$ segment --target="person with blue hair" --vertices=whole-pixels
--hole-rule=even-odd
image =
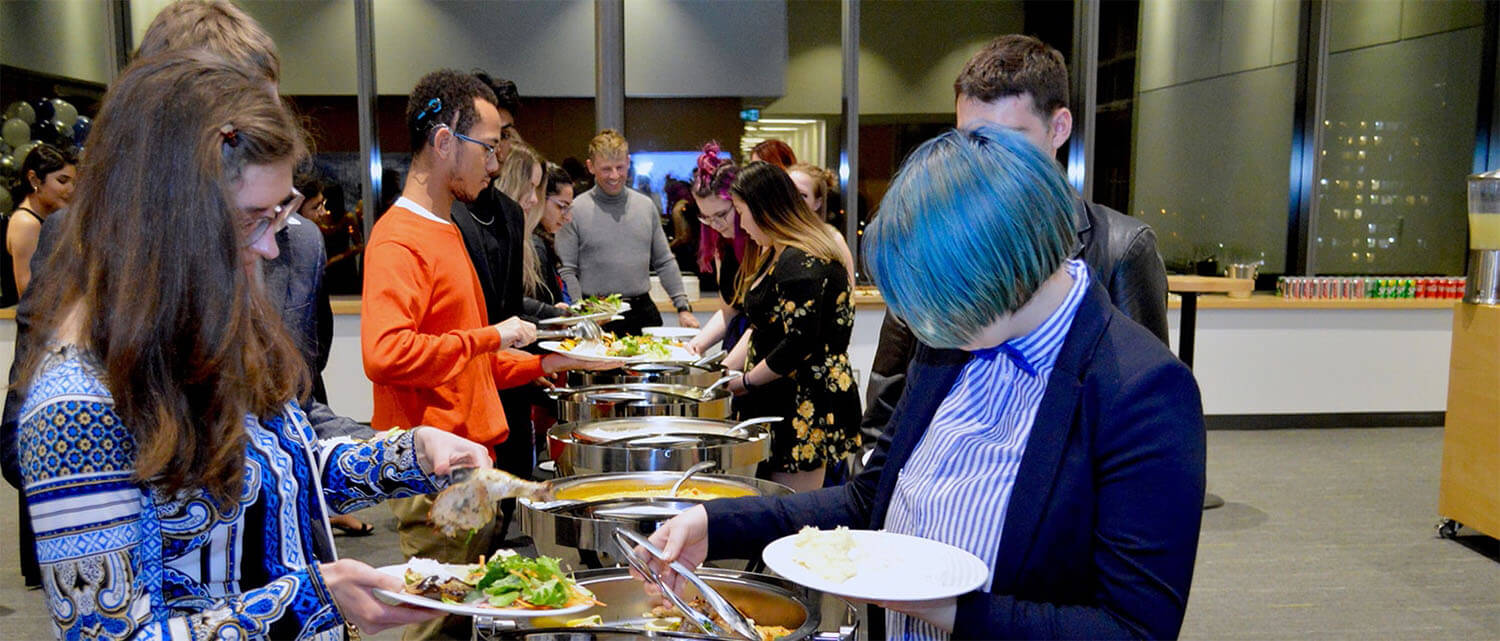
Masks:
[[[1201,519],[1205,448],[1200,395],[1192,374],[1155,336],[1117,310],[1084,261],[1074,257],[1073,196],[1055,162],[1018,134],[982,126],[974,131],[949,131],[920,146],[902,165],[866,234],[867,265],[891,312],[900,315],[920,339],[904,394],[864,471],[844,485],[791,496],[715,500],[666,522],[651,538],[672,559],[693,566],[707,559],[753,557],[771,542],[807,526],[869,528],[932,539],[968,550],[986,563],[991,575],[969,594],[926,602],[884,602],[886,638],[1176,638],[1180,629],[1190,586]],[[655,567],[677,586],[680,580],[662,562]]]

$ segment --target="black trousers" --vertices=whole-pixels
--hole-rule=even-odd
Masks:
[[[535,393],[533,384],[527,384],[519,387],[503,390],[499,393],[509,429],[507,440],[494,446],[495,467],[523,479],[532,480],[535,463],[534,434],[530,417],[532,402]],[[505,499],[500,502],[501,521],[497,536],[502,539],[507,536],[506,532],[513,520],[516,507],[516,499]]]
[[[602,325],[605,331],[613,332],[617,336],[640,335],[644,327],[658,327],[663,325],[663,319],[654,302],[648,293],[636,296],[622,297],[622,301],[630,304],[630,310],[622,313],[623,319]]]

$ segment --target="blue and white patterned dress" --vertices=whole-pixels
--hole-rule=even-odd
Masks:
[[[98,367],[84,352],[68,346],[50,353],[34,379],[22,410],[18,443],[47,601],[60,639],[340,639],[344,624],[318,569],[319,560],[331,560],[324,502],[336,513],[350,512],[389,498],[430,493],[439,488],[417,465],[412,432],[394,431],[370,441],[318,442],[302,411],[291,402],[280,415],[265,422],[246,416],[247,445],[243,488],[239,502],[220,515],[202,490],[171,495],[131,479],[136,453],[132,430],[121,422]]]

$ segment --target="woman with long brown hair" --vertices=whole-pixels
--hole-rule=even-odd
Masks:
[[[308,384],[306,366],[260,286],[261,261],[277,256],[274,233],[301,201],[292,186],[293,164],[307,152],[295,119],[259,77],[205,52],[177,52],[135,61],[111,86],[94,126],[96,130],[60,240],[68,250],[52,253],[48,277],[39,287],[35,335],[47,341],[22,363],[20,385],[27,393],[17,440],[47,600],[60,638],[332,637],[347,623],[371,630],[423,620],[435,613],[385,605],[373,597],[372,588],[400,589],[400,581],[353,560],[335,560],[324,508],[346,513],[389,497],[435,492],[453,465],[489,465],[484,448],[437,429],[393,430],[372,441],[319,442],[295,401]]]
[[[786,419],[774,425],[772,445],[772,479],[800,491],[821,488],[826,466],[859,448],[860,403],[848,354],[854,315],[847,259],[821,219],[806,206],[786,172],[762,161],[748,164],[732,182],[732,201],[742,227],[759,248],[741,266],[740,307],[750,320],[750,347],[744,375],[726,386],[736,395],[748,397],[737,405],[743,418],[778,415]]]

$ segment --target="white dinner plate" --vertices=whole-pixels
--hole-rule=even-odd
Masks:
[[[694,361],[698,358],[685,348],[678,346],[668,346],[669,355],[665,358],[654,358],[647,356],[609,356],[585,351],[577,352],[562,348],[562,341],[542,341],[537,345],[544,350],[588,360],[627,363],[665,362],[669,363]]]
[[[373,592],[387,602],[394,602],[461,615],[511,619],[521,619],[558,616],[580,613],[595,607],[589,603],[566,608],[533,610],[528,609],[499,608],[486,606],[449,603],[403,592],[397,592],[376,588]],[[404,579],[407,564],[399,564],[377,568],[378,571]],[[453,568],[460,568],[464,566],[452,565]]]
[[[598,312],[590,314],[565,316],[539,320],[537,325],[570,325],[575,324],[584,320],[595,320],[601,323],[612,320],[620,320],[616,316],[630,310],[632,306],[628,303],[622,303],[619,309],[613,312]]]
[[[697,336],[701,330],[696,328],[680,327],[646,327],[642,330],[644,334],[649,335],[682,340],[689,340]]]
[[[850,530],[856,544],[850,553],[858,573],[843,582],[829,581],[796,561],[795,535],[782,537],[764,548],[763,557],[767,567],[790,581],[834,595],[869,601],[919,601],[946,598],[965,594],[982,586],[990,575],[988,566],[975,555],[956,547],[933,540],[882,531]]]

